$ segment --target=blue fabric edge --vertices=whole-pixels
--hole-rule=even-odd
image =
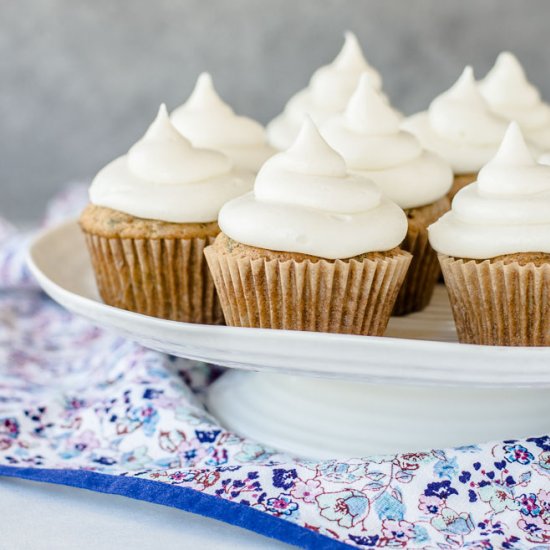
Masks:
[[[12,466],[0,465],[0,476],[10,477],[74,487],[102,493],[119,495],[134,499],[175,508],[217,520],[252,531],[264,536],[305,549],[328,550],[350,548],[349,545],[285,520],[270,515],[245,505],[225,500],[220,497],[199,492],[191,488],[171,485],[153,480],[123,476],[112,475],[83,470],[27,468]]]

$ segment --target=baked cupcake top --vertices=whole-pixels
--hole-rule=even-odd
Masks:
[[[220,212],[219,224],[222,231],[234,240],[247,245],[277,251],[296,252],[329,259],[343,259],[369,252],[390,250],[401,243],[407,233],[407,220],[403,211],[381,193],[377,185],[365,177],[348,174],[343,158],[324,141],[311,119],[306,119],[294,143],[287,151],[277,154],[265,163],[258,174],[253,191],[226,204]]]
[[[171,121],[178,131],[191,141],[194,146],[209,148],[221,151],[231,158],[237,167],[257,172],[266,159],[274,154],[275,150],[268,145],[265,130],[259,123],[250,118],[236,115],[231,107],[222,100],[214,88],[211,77],[208,73],[202,73],[199,77],[192,93],[186,102],[174,110],[171,116]]]
[[[453,200],[452,209],[429,228],[430,242],[435,250],[446,255],[460,258],[487,259],[502,255],[529,252],[550,253],[550,167],[537,164],[527,146],[517,123],[512,122],[498,151],[492,160],[481,169],[477,181],[460,190]]]
[[[542,101],[539,90],[527,80],[524,70],[516,57],[511,52],[502,52],[498,57],[495,64],[483,80],[479,82],[479,90],[493,111],[511,121],[515,121],[519,124],[526,139],[541,150],[550,150],[550,105]]]
[[[448,90],[433,100],[428,110],[409,117],[402,124],[403,129],[415,134],[424,147],[438,154],[450,163],[455,174],[476,173],[495,154],[505,132],[507,124],[505,120],[492,112],[481,94],[475,81],[472,67],[468,66],[454,85]]]
[[[361,76],[358,86],[351,98],[344,113],[329,119],[321,128],[322,135],[333,148],[344,157],[350,172],[366,176],[378,184],[386,196],[403,208],[412,208],[430,204],[445,196],[452,184],[454,174],[449,164],[439,156],[425,150],[415,136],[408,132],[400,130],[400,117],[392,108],[385,97],[374,87],[369,74],[365,73]]]
[[[278,149],[283,150],[288,148],[293,143],[300,129],[306,115],[309,115],[318,126],[335,114],[344,110],[346,104],[356,87],[361,74],[367,72],[370,76],[375,87],[380,90],[382,83],[381,78],[378,72],[367,63],[356,36],[348,31],[345,35],[345,42],[341,51],[331,64],[323,66],[316,70],[310,80],[308,87],[295,94],[288,102],[283,112],[269,123],[267,127],[268,138],[271,144]]]
[[[131,147],[128,153],[112,161],[97,174],[90,187],[90,199],[93,204],[106,207],[142,218],[181,223],[215,221],[222,205],[229,200],[250,190],[254,181],[251,172],[233,169],[231,160],[221,152],[205,149],[194,148],[171,124],[164,103],[160,108],[157,116],[141,140]]]

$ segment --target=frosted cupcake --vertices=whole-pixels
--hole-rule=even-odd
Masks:
[[[519,124],[523,134],[530,144],[543,151],[550,150],[550,105],[542,101],[539,90],[529,82],[521,65],[515,56],[509,52],[503,52],[498,57],[494,66],[486,76],[479,84],[480,91],[492,110],[499,115],[511,121],[515,121]]]
[[[379,73],[367,63],[357,39],[355,35],[348,31],[345,36],[345,42],[341,51],[332,63],[318,69],[312,76],[308,87],[295,94],[288,102],[283,112],[268,124],[267,129],[269,142],[277,149],[284,150],[291,146],[298,134],[306,115],[310,116],[318,127],[329,118],[343,111],[356,86],[362,73],[367,72],[370,76],[375,87],[381,90],[382,82]]]
[[[409,117],[403,122],[402,127],[416,136],[425,148],[434,152],[450,163],[454,173],[454,182],[449,194],[450,200],[462,188],[476,179],[478,171],[496,152],[507,127],[506,120],[493,113],[479,91],[474,76],[472,68],[468,66],[457,81],[450,89],[433,100],[428,110]]]
[[[516,123],[511,123],[497,155],[480,172],[477,181],[456,194],[451,211],[429,228],[431,245],[440,253],[440,260],[453,311],[460,342],[495,345],[549,346],[550,340],[550,167],[537,164],[533,158]]]
[[[227,324],[237,326],[374,335],[383,334],[411,259],[410,254],[398,248],[408,230],[406,216],[400,208],[383,195],[375,183],[363,177],[348,174],[344,160],[321,137],[311,120],[306,120],[298,137],[290,149],[269,159],[259,172],[252,192],[227,203],[220,212],[219,223],[222,231],[213,245],[206,248],[205,254],[217,288]]]
[[[254,182],[250,174],[233,169],[230,161],[223,153],[195,148],[174,129],[163,105],[144,137],[124,155],[111,162],[97,174],[90,188],[90,203],[81,216],[80,225],[85,235],[100,295],[107,304],[147,315],[181,321],[213,324],[221,322],[223,317],[203,255],[204,248],[214,240],[219,231],[217,220],[219,210],[225,202],[249,190]]]
[[[399,315],[421,310],[429,303],[440,272],[437,256],[429,244],[427,228],[450,208],[447,194],[453,182],[453,174],[450,165],[440,157],[423,149],[417,138],[399,128],[400,120],[383,96],[372,86],[369,74],[364,74],[344,113],[329,120],[321,129],[322,135],[333,148],[342,155],[350,172],[366,177],[377,183],[387,197],[405,210],[408,220],[408,232],[400,248],[412,253],[413,259],[395,305],[394,314]]]
[[[215,90],[210,75],[203,72],[199,77],[190,98],[182,105],[174,110],[171,116],[172,123],[180,133],[190,140],[193,146],[207,148],[221,151],[229,157],[237,168],[249,170],[256,173],[264,162],[276,152],[268,145],[265,130],[259,123],[250,118],[236,115],[230,106],[223,101]]]

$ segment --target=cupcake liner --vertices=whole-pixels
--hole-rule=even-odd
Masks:
[[[151,316],[178,321],[211,324],[219,324],[224,320],[213,282],[208,270],[203,254],[204,248],[214,241],[214,237],[181,239],[148,239],[108,238],[84,231],[99,292],[106,304],[116,307]]]
[[[473,182],[477,180],[477,173],[470,173],[466,174],[459,174],[455,175],[452,186],[447,195],[450,201],[451,201],[458,192],[463,188]]]
[[[449,202],[446,196],[438,201],[425,207],[415,209],[410,216],[407,234],[400,248],[411,253],[413,257],[403,285],[400,290],[392,314],[398,316],[422,310],[429,304],[441,272],[437,254],[430,245],[428,237],[428,226],[449,210]]]
[[[490,345],[531,346],[550,346],[550,264],[536,265],[532,263],[521,265],[517,262],[512,263],[466,260],[440,255],[439,258],[450,300],[460,342]]]
[[[296,330],[371,335],[382,335],[385,330],[400,286],[405,276],[410,260],[410,255],[405,253],[386,258],[329,262],[324,260],[283,261],[254,258],[225,254],[214,247],[207,247],[205,253],[218,293],[227,324],[231,326]]]

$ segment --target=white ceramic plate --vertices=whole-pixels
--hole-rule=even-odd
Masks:
[[[126,311],[106,305],[99,299],[83,237],[75,221],[71,221],[43,233],[34,240],[29,250],[29,266],[41,286],[52,298],[71,311],[88,318],[99,325],[109,327],[151,348],[168,353],[234,368],[276,373],[385,383],[490,387],[550,387],[550,348],[516,348],[466,345],[457,343],[452,318],[444,288],[438,288],[432,304],[425,311],[402,318],[392,318],[386,337],[373,337],[200,325],[163,320]]]
[[[545,433],[550,429],[550,348],[506,348],[458,344],[445,290],[439,287],[430,307],[418,314],[392,319],[386,338],[199,325],[162,320],[107,306],[99,299],[84,241],[76,222],[72,221],[43,233],[30,247],[29,266],[45,291],[60,304],[100,325],[114,329],[152,349],[252,372],[229,371],[210,388],[207,401],[210,409],[227,428],[270,446],[302,456],[318,458],[346,457],[430,448],[437,448]]]

